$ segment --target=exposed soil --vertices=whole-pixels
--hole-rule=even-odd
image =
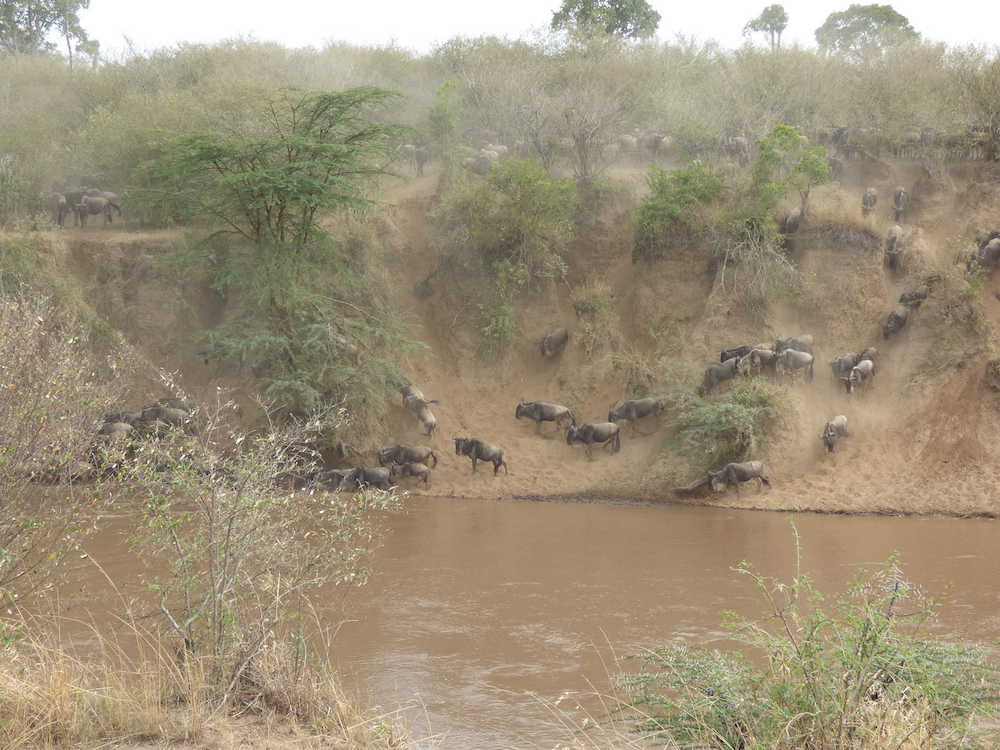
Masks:
[[[764,322],[753,320],[715,279],[702,252],[683,253],[651,264],[632,264],[629,229],[624,212],[610,210],[587,229],[574,253],[568,279],[534,296],[522,307],[520,341],[502,361],[484,361],[477,353],[472,300],[462,298],[429,238],[429,217],[436,200],[437,179],[433,173],[392,186],[375,224],[386,251],[386,282],[414,337],[428,346],[402,362],[404,374],[434,400],[439,430],[429,439],[395,398],[375,442],[432,444],[441,460],[427,488],[407,482],[411,492],[453,497],[618,498],[831,512],[1000,514],[1000,394],[986,374],[1000,312],[1000,276],[984,281],[977,299],[970,299],[956,253],[974,233],[1000,226],[1000,185],[979,167],[960,164],[933,178],[912,163],[854,164],[842,182],[815,191],[810,218],[793,253],[805,279],[798,299],[774,303]],[[589,461],[581,446],[567,446],[562,430],[513,418],[518,400],[545,400],[569,405],[580,422],[605,422],[610,405],[624,396],[628,376],[665,357],[700,370],[717,359],[720,348],[812,332],[818,345],[815,382],[786,382],[788,410],[762,458],[774,488],[716,495],[699,488],[673,447],[668,420],[623,427],[623,449],[617,456],[597,448]],[[113,232],[93,228],[62,232],[66,266],[79,281],[88,301],[157,367],[178,373],[178,382],[197,400],[213,399],[216,385],[233,388],[249,416],[254,412],[250,379],[205,365],[189,332],[222,324],[227,313],[225,301],[207,287],[192,285],[181,293],[165,282],[162,262],[179,240],[178,232]],[[587,355],[570,296],[573,288],[595,279],[610,285],[614,296],[613,322],[603,345]],[[849,398],[826,364],[835,356],[871,345],[880,347],[877,377],[869,391]],[[881,241],[891,224],[892,191],[898,183],[912,188],[913,209],[904,221],[908,252],[902,273],[891,273],[881,265]],[[504,447],[511,472],[494,477],[488,463],[472,474],[469,460],[454,455],[453,436],[475,436]],[[931,278],[932,294],[897,337],[883,342],[881,324],[901,293]],[[851,434],[828,456],[818,438],[824,422],[840,412],[848,416]],[[551,360],[540,357],[537,343],[546,332],[563,325],[572,332],[566,351]],[[163,395],[162,385],[145,373],[136,380],[136,402]],[[874,215],[862,220],[859,197],[867,184],[878,188],[880,202]],[[641,170],[618,170],[612,176],[628,193],[641,184]]]
[[[402,407],[393,408],[389,428],[400,442],[429,443],[445,454],[427,489],[411,487],[414,492],[461,497],[622,497],[708,503],[733,507],[849,512],[998,515],[1000,398],[983,382],[995,324],[1000,318],[999,281],[988,278],[975,305],[965,297],[962,267],[954,265],[957,238],[1000,225],[996,200],[979,200],[974,212],[965,212],[971,183],[977,195],[1000,192],[995,182],[978,182],[974,170],[963,165],[937,181],[923,176],[917,164],[854,165],[842,182],[817,190],[812,205],[814,232],[805,232],[795,252],[805,280],[799,300],[774,304],[763,324],[750,319],[724,290],[713,290],[713,278],[702,255],[693,252],[652,264],[632,265],[627,231],[619,231],[613,218],[588,235],[575,255],[569,281],[575,285],[596,277],[611,285],[616,299],[615,334],[607,349],[588,357],[582,348],[568,285],[557,285],[523,308],[521,341],[502,362],[482,362],[463,304],[440,273],[417,295],[413,284],[439,260],[427,237],[427,221],[434,202],[434,177],[413,180],[390,194],[393,207],[386,225],[389,286],[428,349],[405,362],[405,373],[431,398],[437,398],[438,433],[428,441]],[[517,400],[546,400],[570,405],[580,421],[604,421],[610,404],[624,395],[625,366],[666,356],[703,368],[725,347],[802,333],[813,333],[817,342],[816,381],[787,384],[789,409],[775,439],[763,456],[774,489],[717,495],[689,487],[692,479],[672,450],[668,423],[640,425],[641,437],[624,425],[621,454],[595,450],[591,461],[549,424],[538,434],[533,423],[512,418]],[[849,397],[826,365],[832,357],[870,345],[879,346],[878,374],[870,391]],[[883,269],[880,244],[891,224],[892,193],[897,183],[912,188],[915,209],[904,220],[909,253],[901,273]],[[476,436],[504,447],[512,472],[494,477],[489,466],[472,475],[469,460],[453,455],[452,436]],[[884,342],[880,326],[902,292],[931,278],[932,294],[897,337]],[[851,435],[829,456],[818,437],[825,421],[841,412],[849,416]],[[572,339],[560,358],[542,359],[536,344],[549,329],[569,327]],[[878,210],[865,220],[860,215],[860,196],[866,184],[874,184],[880,195]],[[636,174],[621,173],[615,179],[635,181]],[[688,485],[690,491],[677,495],[671,490]]]

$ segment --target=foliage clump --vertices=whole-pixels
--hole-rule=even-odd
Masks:
[[[708,398],[697,398],[688,390],[674,398],[674,434],[687,458],[693,474],[702,475],[710,469],[716,469],[728,463],[749,460],[756,454],[770,429],[777,421],[780,411],[780,397],[777,389],[762,378],[738,379],[722,394]]]
[[[723,187],[721,179],[703,164],[693,163],[686,167],[678,169],[663,169],[655,165],[650,168],[646,178],[650,194],[637,208],[638,229],[633,250],[633,260],[663,257],[674,249],[685,246],[701,236],[706,206],[721,194]]]
[[[741,653],[678,645],[656,649],[643,656],[644,670],[621,676],[620,683],[631,695],[630,705],[641,717],[635,727],[649,739],[687,747],[840,750],[873,750],[890,747],[986,748],[986,738],[972,727],[972,718],[996,710],[996,668],[989,665],[981,648],[934,639],[926,628],[933,621],[934,605],[915,585],[907,581],[893,557],[878,570],[862,572],[844,594],[829,598],[814,588],[812,580],[797,567],[789,583],[759,574],[744,562],[736,570],[752,579],[767,610],[764,619],[747,619],[728,613],[726,624],[733,640],[750,650],[752,662]]]

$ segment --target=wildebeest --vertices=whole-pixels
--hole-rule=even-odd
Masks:
[[[437,419],[430,410],[429,405],[439,403],[437,399],[431,400],[426,399],[421,391],[414,386],[408,385],[400,388],[404,407],[414,415],[427,431],[426,436],[431,437],[437,425]]]
[[[613,453],[618,453],[621,447],[620,432],[619,426],[613,422],[586,424],[578,426],[573,425],[568,428],[566,438],[567,444],[582,443],[586,446],[586,456],[592,457],[592,445],[596,443],[603,444],[605,448],[610,447]]]
[[[719,362],[724,363],[728,360],[734,358],[741,358],[749,354],[753,347],[749,346],[739,346],[722,350],[721,349]]]
[[[899,299],[899,303],[911,309],[918,307],[928,296],[930,289],[926,286],[922,286],[915,289],[902,293]]]
[[[698,395],[702,397],[709,393],[720,383],[726,380],[732,379],[737,373],[737,367],[739,360],[734,357],[722,363],[710,365],[706,370],[703,377],[703,383],[697,390]]]
[[[528,417],[536,422],[536,431],[540,431],[543,421],[553,421],[558,429],[561,429],[565,421],[569,420],[571,424],[576,424],[575,417],[569,408],[562,405],[545,402],[528,402],[520,401],[515,410],[515,418]]]
[[[1000,237],[994,237],[983,244],[975,258],[979,265],[986,268],[994,268],[1000,261]]]
[[[766,369],[772,373],[775,373],[778,355],[772,349],[763,347],[754,347],[746,356],[740,359],[737,365],[737,371],[741,374],[746,375],[750,375],[752,370],[757,370]]]
[[[829,362],[834,376],[840,376],[849,373],[854,366],[861,360],[861,354],[857,353],[849,353],[837,357]]]
[[[801,210],[798,207],[786,215],[781,222],[780,232],[784,235],[791,235],[798,232],[802,219]]]
[[[60,193],[53,193],[48,197],[49,209],[57,226],[61,229],[64,225],[65,218],[69,211],[69,205],[65,196]]]
[[[758,480],[759,490],[764,485],[771,486],[769,481],[764,475],[763,463],[759,461],[750,461],[741,463],[728,463],[722,470],[708,472],[712,489],[717,492],[723,492],[730,486],[735,486],[738,494],[740,490],[740,484],[754,479]]]
[[[341,482],[341,487],[348,487],[353,486],[360,489],[370,486],[384,490],[388,490],[391,485],[391,474],[388,468],[375,467],[371,468],[357,467],[348,472]]]
[[[617,422],[623,420],[631,421],[632,432],[637,432],[637,421],[648,416],[660,416],[666,408],[666,402],[652,398],[625,400],[622,405],[611,409],[608,414],[608,422]]]
[[[902,227],[896,223],[887,234],[885,242],[885,262],[888,267],[893,270],[897,269],[899,265],[899,261],[904,249],[904,235]]]
[[[847,393],[853,393],[856,387],[870,383],[875,373],[875,366],[873,360],[865,359],[859,362],[851,371],[848,377],[842,377]]]
[[[877,193],[876,189],[872,187],[868,187],[864,192],[862,200],[862,210],[863,216],[867,216],[874,209],[877,202]]]
[[[890,313],[886,321],[883,326],[883,334],[885,339],[889,339],[893,335],[901,330],[907,323],[909,312],[909,308],[902,304]]]
[[[867,359],[874,362],[877,358],[878,354],[878,349],[874,347],[868,347],[862,351],[859,356],[859,361]]]
[[[392,478],[413,476],[423,480],[425,484],[429,484],[429,479],[430,469],[424,463],[416,462],[409,462],[407,463],[394,463],[390,465],[390,475]]]
[[[834,452],[835,444],[839,438],[848,436],[847,427],[847,417],[843,415],[838,415],[828,422],[827,422],[820,437],[826,446],[828,452]]]
[[[493,462],[495,476],[497,474],[500,466],[504,467],[505,473],[509,473],[503,449],[475,438],[454,437],[456,455],[468,456],[472,461],[472,470],[476,471],[477,460]]]
[[[544,336],[541,340],[540,345],[541,355],[545,357],[560,353],[565,347],[569,337],[568,329],[564,328],[557,328]]]
[[[805,370],[807,376],[810,381],[813,379],[814,371],[814,357],[811,353],[792,349],[786,349],[777,356],[777,366],[786,371]]]
[[[807,334],[776,340],[772,349],[777,355],[788,349],[792,349],[803,352],[812,353],[814,342],[814,336]]]
[[[897,187],[894,193],[894,221],[898,223],[908,208],[910,200],[908,192],[902,187]]]
[[[355,469],[331,469],[317,472],[315,479],[316,484],[324,485],[335,492],[340,489],[346,480],[354,474]]]
[[[108,199],[98,196],[84,195],[75,208],[81,226],[85,227],[87,222],[87,217],[91,215],[103,215],[105,225],[109,225],[113,222],[112,213],[114,206]]]
[[[403,464],[410,463],[427,463],[428,459],[433,459],[433,467],[437,467],[438,459],[432,448],[425,446],[412,447],[406,445],[398,444],[391,447],[378,451],[377,457],[380,466],[395,463]]]

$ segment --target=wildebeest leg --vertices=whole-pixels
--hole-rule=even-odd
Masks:
[[[477,458],[476,456],[472,456],[472,466],[473,472],[476,472],[477,462]]]
[[[538,434],[541,432],[542,424],[542,420],[537,420],[536,423],[536,434]]]

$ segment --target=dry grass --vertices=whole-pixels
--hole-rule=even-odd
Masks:
[[[154,746],[196,741],[207,733],[230,732],[233,715],[256,715],[264,726],[280,725],[290,747],[327,747],[376,750],[407,747],[408,742],[388,717],[370,715],[345,696],[328,663],[303,665],[291,648],[275,644],[264,650],[240,690],[239,701],[221,708],[213,698],[219,694],[218,675],[228,673],[208,658],[191,657],[181,660],[167,640],[131,621],[118,621],[108,628],[59,618],[18,616],[4,625],[5,642],[0,658],[0,746],[6,750],[37,748],[75,748],[92,744],[128,746],[137,743]],[[260,727],[240,731],[261,735]],[[63,635],[67,630],[78,634],[73,640]]]

